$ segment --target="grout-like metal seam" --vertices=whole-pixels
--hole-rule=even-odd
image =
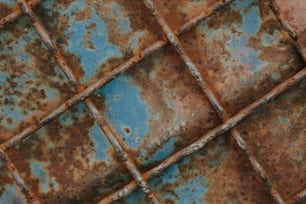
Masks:
[[[20,174],[14,164],[5,152],[1,149],[0,150],[0,159],[2,163],[6,168],[13,178],[17,184],[21,189],[21,190],[25,196],[29,199],[30,199],[31,203],[35,204],[39,204],[40,202],[38,198],[31,190],[26,184],[24,180],[22,178]]]
[[[306,200],[306,188],[303,189],[303,190],[296,194],[292,202],[294,204],[296,204],[301,203],[301,202]]]
[[[236,114],[227,120],[227,121],[211,130],[198,139],[198,140],[184,148],[178,151],[153,168],[144,173],[144,177],[148,180],[153,177],[159,174],[172,165],[180,160],[184,157],[189,155],[197,151],[202,148],[215,138],[220,135],[228,131],[252,113],[258,108],[263,105],[267,103],[295,85],[302,80],[306,78],[306,66],[303,69],[291,77],[285,80],[276,86],[271,90],[267,93],[252,103],[248,105],[242,109]],[[99,204],[110,203],[121,198],[127,195],[133,191],[137,188],[137,184],[135,182],[131,182],[117,191],[109,195],[99,202]]]
[[[23,15],[23,13],[20,8],[21,7],[17,7],[16,10],[15,10],[9,14],[4,17],[0,19],[0,29],[4,28],[5,26],[6,25],[12,23],[17,20],[17,19]],[[32,8],[36,7],[38,5],[43,1],[41,0],[30,0],[28,3],[29,7]]]
[[[133,160],[134,160],[125,150],[123,145],[119,143],[120,137],[112,127],[111,129],[111,124],[107,120],[97,109],[91,100],[88,97],[84,102],[93,117],[103,132],[114,148],[120,159],[136,181],[145,194],[146,194],[152,203],[159,203],[158,199],[147,182],[145,181]],[[65,59],[62,55],[59,48],[53,44],[49,34],[40,21],[31,9],[27,4],[26,0],[16,0],[16,1],[22,9],[25,14],[29,17],[34,28],[48,48],[54,53],[56,59],[61,68],[67,77],[69,81],[77,91],[83,89],[82,85],[78,81],[74,75],[72,70],[67,64]]]
[[[148,7],[155,17],[162,29],[166,34],[170,43],[171,43],[184,62],[188,68],[192,75],[200,86],[214,108],[220,118],[225,122],[230,118],[230,114],[226,110],[213,86],[209,84],[207,80],[203,77],[196,66],[192,61],[180,42],[178,38],[174,33],[160,13],[157,9],[152,0],[143,0],[147,7]],[[265,184],[270,190],[271,195],[277,203],[282,204],[284,203],[284,201],[270,180],[266,172],[260,164],[248,149],[246,141],[242,138],[240,134],[236,128],[233,128],[231,131],[232,136],[234,137],[238,145],[245,153],[252,166],[256,172]]]

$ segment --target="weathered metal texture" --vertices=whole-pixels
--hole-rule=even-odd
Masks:
[[[267,171],[273,183],[275,183],[282,196],[287,200],[291,199],[294,195],[303,190],[306,185],[306,167],[305,163],[306,151],[306,119],[306,80],[303,80],[300,84],[262,108],[257,111],[239,125],[238,128],[249,145],[251,152],[253,152]]]
[[[14,10],[17,8],[16,3],[14,0],[2,0],[0,3],[0,18],[1,18],[9,14]]]
[[[260,180],[252,169],[243,153],[237,148],[232,145],[232,144],[227,134],[219,137],[203,149],[183,159],[177,163],[171,166],[160,175],[150,180],[151,186],[157,191],[160,198],[162,198],[164,203],[252,203],[273,203],[267,189]],[[135,191],[125,198],[117,203],[146,203],[144,196],[140,191]]]
[[[295,47],[293,42],[287,33],[281,26],[271,10],[267,1],[248,1],[236,0],[197,26],[193,32],[189,32],[185,34],[180,38],[187,52],[199,69],[199,70],[209,81],[216,90],[224,103],[227,109],[233,114],[249,103],[265,93],[277,84],[290,76],[304,66],[304,62],[299,55]]]
[[[0,137],[1,143],[22,130],[30,124],[34,123],[47,113],[51,111],[61,103],[68,99],[72,94],[72,90],[68,83],[63,73],[52,59],[50,54],[35,32],[29,25],[26,19],[23,16],[16,24],[8,26],[5,30],[0,30],[0,83],[0,101],[1,105],[0,116]]]
[[[77,94],[59,106],[72,92],[70,88],[62,91],[68,95],[62,98],[56,97],[56,102],[48,103],[42,108],[37,105],[32,110],[41,110],[41,115],[34,113],[33,120],[26,118],[19,120],[37,124],[12,133],[16,137],[0,145],[15,164],[25,182],[43,203],[93,203],[106,196],[100,203],[112,201],[126,195],[138,186],[118,162],[112,148],[90,114],[97,120],[104,114],[122,137],[120,143],[128,147],[129,154],[145,173],[142,175],[158,193],[161,202],[207,202],[212,203],[235,202],[250,203],[259,202],[272,203],[269,190],[257,176],[242,151],[231,143],[228,135],[217,137],[233,127],[256,109],[304,78],[306,74],[305,68],[289,79],[284,81],[302,68],[304,64],[295,48],[294,43],[280,25],[266,2],[236,0],[203,22],[194,30],[180,38],[189,55],[217,91],[232,114],[237,114],[221,123],[199,87],[180,58],[169,45],[150,57],[146,57],[167,44],[160,27],[141,1],[126,2],[122,1],[57,1],[45,0],[43,5],[35,10],[42,22],[60,47],[73,73],[86,87],[76,84]],[[253,154],[258,157],[271,178],[284,198],[288,199],[305,197],[303,170],[305,124],[297,119],[305,118],[304,83],[249,117],[239,127]],[[156,1],[158,7],[164,15],[176,34],[184,32],[200,20],[210,15],[220,5],[229,1],[182,1],[171,3]],[[17,57],[31,65],[43,56],[46,49],[39,39],[32,48],[41,53],[29,60],[23,56],[33,52],[21,46],[15,48],[27,52]],[[31,36],[23,40],[27,34],[16,35],[14,41],[22,40],[28,43],[28,38],[40,39],[23,18],[17,23],[4,28],[3,32],[11,31],[21,22],[25,23],[21,33],[31,29]],[[274,126],[278,122],[281,130],[270,130],[273,137],[262,149],[256,144],[265,140],[269,132],[262,135],[250,122],[258,123],[264,131]],[[51,77],[36,84],[44,84],[51,80],[59,81],[66,86],[67,82],[51,57],[51,52],[46,63],[51,63],[52,70],[59,70],[60,75]],[[121,201],[131,203],[147,203],[142,192],[137,191]],[[297,130],[301,133],[292,141],[287,135]],[[36,69],[26,68],[29,73],[45,70],[36,65]],[[290,119],[279,120],[272,117],[279,113]],[[295,174],[298,178],[285,182],[285,176]],[[89,100],[93,100],[101,114],[96,113]],[[89,114],[83,103],[75,104],[89,96],[85,102],[89,108]],[[41,80],[47,73],[36,75],[34,80]],[[129,181],[133,182],[118,191],[114,191]],[[29,7],[34,7],[39,1],[31,1]],[[120,76],[121,72],[128,70],[137,63],[133,69]],[[292,159],[289,165],[295,169],[288,169],[286,161]],[[283,148],[278,147],[288,147],[287,151],[279,156]],[[294,114],[283,109],[293,107]],[[13,19],[21,13],[18,8],[14,15]],[[169,15],[171,6],[175,12],[173,16]],[[7,23],[1,19],[0,27]],[[53,91],[43,87],[48,93]],[[117,70],[113,68],[122,63]],[[113,81],[100,88],[115,77]],[[298,153],[294,148],[299,145]],[[268,116],[265,111],[272,111]],[[279,139],[281,133],[284,140]],[[261,96],[272,89],[267,95]],[[203,150],[195,152],[205,146]]]
[[[294,38],[297,38],[298,43],[305,60],[306,60],[306,25],[305,21],[306,17],[306,3],[305,1],[297,0],[271,0],[271,5],[276,14],[276,15],[280,20],[280,21],[283,25],[290,33]]]
[[[173,50],[168,46],[143,61],[130,71],[114,80],[96,92],[93,99],[101,112],[106,114],[109,121],[111,121],[124,142],[130,149],[133,155],[141,166],[143,170],[147,170],[166,158],[180,148],[189,144],[206,132],[220,123],[210,104],[190,75],[177,54]]]
[[[150,45],[155,41],[162,36],[162,32],[156,28],[156,26],[152,21],[151,15],[140,1],[121,1],[123,0],[113,1],[108,0],[102,1],[69,1],[45,0],[42,4],[36,11],[41,20],[56,40],[57,44],[61,47],[68,62],[67,63],[72,67],[76,76],[81,82],[86,84],[94,82],[100,77],[128,59]]]
[[[13,203],[24,204],[30,201],[24,196],[20,189],[16,184],[14,180],[11,176],[3,166],[1,162],[0,164],[0,184],[1,182],[0,189],[0,199],[1,203]]]
[[[84,104],[80,103],[60,116],[59,118],[42,128],[27,140],[9,151],[8,154],[15,163],[21,174],[26,182],[38,196],[42,203],[73,203],[96,202],[104,196],[131,180],[129,174],[120,164],[117,160],[114,151],[101,130],[88,113]]]

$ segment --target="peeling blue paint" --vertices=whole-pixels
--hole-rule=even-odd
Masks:
[[[161,149],[158,149],[153,156],[147,159],[143,159],[147,157],[147,152],[143,149],[140,150],[141,156],[143,161],[142,163],[146,164],[150,164],[154,162],[158,162],[163,160],[165,159],[173,153],[175,149],[175,145],[177,141],[178,143],[178,138],[173,136],[174,137],[172,137],[163,143]]]
[[[119,21],[119,32],[122,33],[128,33],[132,31],[132,30],[129,23],[129,19],[126,17],[125,17],[122,15],[123,13],[122,9],[121,9],[119,4],[115,2],[113,2],[105,6],[111,9],[111,13],[113,14],[113,18],[115,18],[118,23]]]
[[[16,5],[16,1],[14,0],[1,0],[1,3],[4,3],[8,6],[12,7]]]
[[[141,99],[140,95],[139,88],[131,84],[130,81],[131,80],[127,75],[122,75],[117,78],[109,83],[104,87],[97,92],[97,94],[103,94],[105,98],[106,112],[106,116],[112,123],[118,132],[124,139],[127,145],[132,148],[138,148],[143,142],[144,137],[148,134],[148,123],[149,115],[148,110],[147,103]],[[129,129],[127,132],[125,129],[127,126]]]
[[[70,27],[66,30],[65,30],[64,34],[70,36],[68,42],[68,46],[64,48],[66,52],[71,52],[75,54],[80,58],[84,74],[81,80],[83,82],[88,82],[98,71],[101,65],[109,58],[114,57],[118,57],[122,56],[120,49],[114,45],[108,42],[108,36],[105,23],[99,16],[96,10],[90,7],[91,13],[91,18],[86,20],[76,21],[72,18],[69,18],[69,23]],[[59,11],[62,15],[73,16],[73,13],[86,6],[84,1],[75,1],[66,10]],[[90,49],[85,46],[90,42],[95,46],[95,49]],[[96,26],[90,30],[86,28],[91,24],[95,24]],[[86,34],[90,34],[91,39],[87,39],[85,36]]]
[[[29,161],[32,169],[33,174],[39,179],[40,187],[43,193],[46,193],[52,189],[58,190],[58,184],[55,180],[55,179],[50,177],[50,175],[48,175],[48,171],[45,167],[45,163],[44,162],[40,162],[32,159]]]
[[[271,74],[271,78],[274,80],[278,80],[282,77],[281,76],[279,73],[275,72],[274,72]]]
[[[98,161],[106,161],[112,159],[109,154],[109,152],[112,148],[108,141],[107,140],[104,134],[101,130],[99,126],[95,123],[91,130],[90,136],[94,143],[95,151],[95,160]]]
[[[5,189],[3,193],[1,194],[0,199],[0,203],[3,204],[25,204],[27,203],[26,200],[22,195],[18,187],[14,185],[5,185],[4,187]]]

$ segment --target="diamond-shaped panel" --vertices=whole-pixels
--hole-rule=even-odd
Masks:
[[[220,123],[217,117],[208,101],[203,95],[197,84],[193,82],[192,77],[181,60],[171,47],[167,47],[153,55],[135,67],[127,73],[115,79],[97,92],[94,99],[101,112],[106,114],[107,118],[113,123],[117,131],[139,161],[146,169],[150,166],[164,159],[181,147],[189,144],[208,130]]]

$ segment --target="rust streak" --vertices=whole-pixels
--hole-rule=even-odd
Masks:
[[[154,4],[151,0],[143,0],[146,5],[150,10],[153,14],[160,25],[165,34],[166,34],[169,41],[183,60],[188,68],[192,75],[200,86],[214,108],[218,115],[224,123],[230,119],[230,114],[226,111],[225,107],[220,99],[220,98],[214,89],[202,75],[201,75],[196,66],[192,61],[181,44],[178,38],[169,26],[158,10],[156,8]],[[283,204],[284,202],[282,198],[274,186],[271,182],[266,172],[260,164],[256,159],[250,152],[244,139],[240,135],[240,134],[236,128],[234,128],[230,131],[232,135],[235,139],[240,148],[244,151],[248,159],[256,172],[265,184],[270,190],[270,192],[275,201],[280,204]]]
[[[182,158],[191,154],[202,148],[211,141],[218,136],[228,131],[261,106],[265,104],[287,90],[292,87],[306,77],[306,67],[291,77],[279,84],[263,96],[258,99],[244,108],[225,122],[205,134],[200,138],[196,141],[190,145],[180,150],[166,159],[158,165],[146,172],[144,174],[145,179],[149,179],[159,174],[173,164],[182,159]],[[123,197],[127,195],[133,191],[137,188],[137,184],[133,181],[123,187],[117,191],[111,194],[100,201],[99,204],[110,203]]]
[[[6,24],[12,23],[17,20],[17,19],[23,15],[23,13],[19,7],[16,10],[4,17],[0,19],[0,29],[4,28]],[[33,8],[39,5],[42,1],[43,0],[30,0],[28,3],[29,7],[32,8]]]
[[[159,203],[159,202],[155,194],[152,190],[150,186],[145,180],[134,162],[132,157],[128,154],[124,147],[119,141],[120,136],[116,132],[111,126],[111,125],[104,116],[100,114],[98,110],[89,98],[84,101],[87,107],[97,123],[105,134],[105,135],[115,149],[121,160],[134,178],[137,182],[140,187],[143,191],[153,203]],[[31,9],[25,0],[16,0],[16,1],[22,9],[25,14],[29,17],[32,22],[34,28],[48,48],[54,53],[57,62],[63,70],[69,81],[73,85],[76,90],[83,90],[84,88],[78,81],[74,75],[72,70],[67,64],[64,57],[61,53],[59,48],[52,43],[52,39],[43,25]]]

